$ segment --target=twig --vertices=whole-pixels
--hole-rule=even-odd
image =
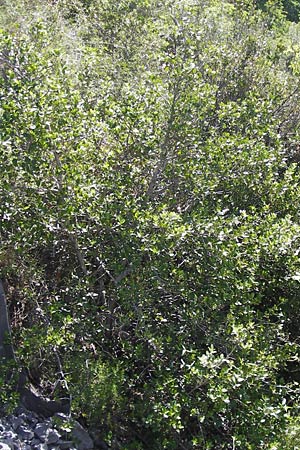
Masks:
[[[74,245],[76,253],[77,258],[80,265],[80,267],[84,275],[86,276],[88,275],[88,271],[85,263],[84,258],[78,244],[77,236],[74,234],[70,234],[70,237]]]

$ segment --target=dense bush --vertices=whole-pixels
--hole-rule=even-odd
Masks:
[[[135,2],[95,0],[87,2],[37,2],[23,18],[21,4],[5,5],[0,44],[1,181],[0,186],[1,249],[0,256],[1,271],[8,284],[15,343],[19,359],[50,396],[72,395],[73,413],[101,432],[114,449],[283,449],[299,445],[299,280],[300,209],[299,174],[299,43],[296,25],[290,26],[278,9],[256,10],[256,2],[189,1],[165,2],[146,0]]]

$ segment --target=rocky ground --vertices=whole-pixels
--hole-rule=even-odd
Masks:
[[[59,413],[50,418],[44,419],[38,416],[36,413],[29,411],[23,407],[18,407],[13,413],[0,418],[0,450],[89,450],[93,449],[106,450],[108,448],[104,442],[95,442],[88,433],[77,421],[69,419],[66,415]]]

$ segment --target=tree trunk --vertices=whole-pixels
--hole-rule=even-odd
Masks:
[[[2,282],[0,279],[0,359],[4,359],[6,363],[9,361],[15,360],[15,356],[13,346],[11,340],[11,330],[9,320],[7,307],[5,295]]]
[[[59,402],[48,400],[35,394],[30,386],[26,387],[28,379],[27,378],[26,369],[22,368],[15,390],[20,394],[20,401],[26,408],[48,418],[58,412],[69,413],[70,405],[68,401],[66,405]],[[7,366],[7,372],[5,375],[8,381],[11,377],[12,369],[11,363],[17,363],[11,338],[11,331],[6,300],[2,282],[0,279],[0,361],[2,360]]]

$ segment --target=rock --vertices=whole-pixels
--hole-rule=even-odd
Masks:
[[[19,438],[23,440],[28,441],[32,440],[34,436],[34,432],[26,427],[22,425],[20,426],[19,426],[17,430],[18,436]]]
[[[29,389],[25,387],[21,387],[19,390],[20,396],[20,400],[23,406],[28,410],[36,413],[41,417],[52,417],[55,413],[59,412],[68,413],[70,409],[69,401],[66,403],[62,403],[55,401],[46,399],[37,395]]]
[[[102,437],[98,431],[94,431],[90,433],[93,440],[95,448],[98,450],[109,450],[109,449],[108,445],[100,438]]]
[[[25,448],[26,447],[19,442],[21,441],[16,441],[18,442],[14,442],[13,447],[14,450],[24,450]]]
[[[61,436],[58,431],[57,431],[53,429],[49,429],[47,435],[46,440],[47,444],[55,444],[59,440]]]
[[[26,410],[23,406],[19,405],[20,406],[17,406],[14,412],[15,416],[19,416],[23,413],[25,412],[26,414]]]
[[[27,418],[27,422],[33,425],[36,425],[37,424],[39,420],[38,421],[38,416],[33,412],[28,412]]]
[[[88,450],[93,449],[94,446],[93,441],[90,436],[84,428],[76,421],[75,420],[71,433],[72,440],[74,441],[77,450]]]
[[[1,443],[0,441],[0,450],[11,450],[11,447],[8,445],[4,443]]]
[[[16,440],[10,439],[4,438],[2,435],[1,437],[1,444],[4,445],[4,444],[10,448],[11,449],[15,448],[14,447],[14,443],[19,440],[15,439]],[[0,449],[1,450],[1,446]]]
[[[23,407],[16,409],[14,413],[5,417],[0,417],[0,450],[92,450],[94,447],[94,443],[88,432],[78,422],[71,420],[69,416],[62,413],[55,414],[58,417],[53,417],[46,419],[44,414],[39,417],[36,413],[27,410]],[[99,445],[100,439],[96,444],[96,448],[108,450],[106,446]]]
[[[42,444],[41,443],[40,439],[36,438],[35,438],[31,440],[31,443],[32,447],[37,447]]]
[[[73,447],[73,442],[71,441],[66,441],[61,440],[57,441],[56,445],[58,446],[60,450],[68,450]]]
[[[3,432],[2,431],[2,436],[0,436],[6,440],[15,440],[13,439],[17,440],[18,439],[18,435],[11,430],[9,429],[8,429]]]
[[[8,449],[6,448],[13,449],[14,447],[14,441],[12,440],[3,439],[1,436],[1,444],[3,447],[3,449]],[[2,447],[0,447],[0,450],[2,450]]]
[[[41,443],[32,447],[33,449],[34,450],[48,450],[48,445],[44,443]]]
[[[34,430],[34,434],[43,442],[45,442],[47,438],[48,429],[49,429],[47,424],[45,423],[39,423],[35,426]]]
[[[22,418],[21,417],[17,417],[13,416],[10,419],[10,424],[11,424],[14,431],[16,431],[18,427],[24,424],[24,422]]]
[[[28,422],[29,420],[30,414],[31,416],[31,412],[28,411],[27,415],[24,411],[18,415],[18,418],[24,421],[24,422]]]

